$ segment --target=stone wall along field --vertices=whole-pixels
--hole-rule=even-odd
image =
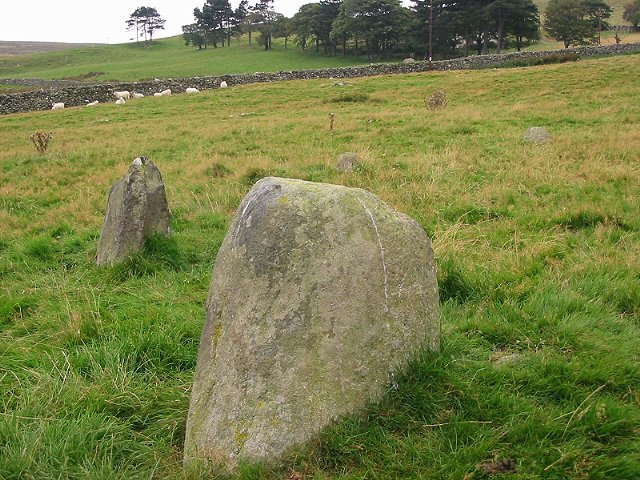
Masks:
[[[553,51],[531,52],[518,52],[496,55],[472,56],[449,60],[429,62],[425,61],[418,61],[414,63],[395,63],[375,64],[363,66],[275,72],[258,72],[251,74],[236,74],[172,79],[168,78],[150,82],[104,83],[92,85],[79,86],[75,83],[64,88],[0,95],[0,114],[5,114],[50,109],[53,102],[64,102],[66,107],[81,106],[96,100],[102,103],[116,101],[113,92],[125,90],[139,92],[149,96],[166,89],[171,89],[175,93],[183,93],[188,86],[202,90],[218,88],[223,80],[230,86],[288,80],[328,78],[352,78],[381,75],[450,70],[486,68],[488,66],[498,66],[518,59],[537,58],[544,58],[552,55],[575,54],[582,57],[616,55],[640,51],[640,43],[590,47],[582,47]],[[17,84],[15,79],[0,79],[1,82]],[[56,83],[52,85],[69,85]]]

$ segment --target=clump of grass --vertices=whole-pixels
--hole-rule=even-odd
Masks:
[[[52,132],[34,132],[30,137],[39,154],[42,154],[46,152],[49,143],[53,136]]]
[[[448,258],[438,263],[438,284],[441,302],[446,302],[450,300],[456,303],[463,303],[471,299],[478,294],[479,288],[469,277],[469,275],[462,271],[456,262],[452,258]]]
[[[284,176],[285,172],[280,169],[250,168],[242,177],[242,182],[246,185],[253,185],[259,180],[266,177],[273,176]]]
[[[206,175],[217,178],[223,178],[233,173],[233,170],[228,167],[221,162],[217,162],[206,167],[205,172]]]
[[[445,92],[440,90],[436,90],[430,95],[425,99],[425,106],[430,110],[434,110],[443,109],[447,106],[447,101]]]
[[[334,103],[359,103],[368,102],[371,100],[370,95],[365,93],[359,92],[347,92],[349,93],[344,93],[337,96],[331,99],[327,100],[327,102]]]
[[[577,61],[580,59],[580,54],[553,54],[542,57],[538,57],[520,58],[489,65],[485,68],[494,68],[498,67],[505,68],[512,68],[556,64]]]
[[[34,297],[24,296],[11,296],[9,297],[0,298],[0,324],[9,322],[16,318],[21,318],[31,309],[36,305]]]
[[[177,271],[185,268],[187,261],[178,244],[174,236],[169,236],[158,234],[153,234],[146,239],[142,249],[138,252],[131,254],[126,260],[115,265],[107,270],[109,277],[117,281],[123,281],[129,278],[142,277],[149,276],[166,269]]]
[[[571,214],[557,220],[555,223],[570,230],[579,230],[594,227],[605,222],[605,218],[604,215],[598,213],[587,211],[581,211],[574,214]]]

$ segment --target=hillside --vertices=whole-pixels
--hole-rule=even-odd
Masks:
[[[195,76],[262,71],[291,70],[354,65],[368,62],[366,58],[344,57],[331,57],[310,51],[302,52],[291,41],[289,50],[285,50],[281,40],[276,41],[274,50],[266,52],[255,43],[250,48],[245,37],[239,43],[234,41],[231,47],[201,50],[186,46],[180,37],[159,39],[150,45],[143,43],[86,46],[26,55],[16,55],[25,49],[60,48],[66,44],[33,45],[28,42],[0,42],[0,78],[74,79],[89,81],[132,81],[160,77]],[[609,0],[609,4],[615,9],[610,23],[617,24],[624,23],[621,18],[623,8],[628,0]],[[562,43],[546,39],[528,48],[533,50],[562,48]],[[625,35],[624,42],[640,41],[640,33]],[[611,33],[604,33],[602,43],[609,44],[614,43]],[[549,0],[537,0],[542,14]],[[15,87],[0,87],[4,91],[16,91]],[[2,56],[3,47],[14,54]]]
[[[0,117],[0,478],[201,479],[379,479],[487,479],[495,465],[508,469],[505,479],[585,479],[629,480],[640,477],[640,276],[640,109],[640,58],[638,54],[540,67],[385,76],[355,79],[341,85],[325,79],[242,86],[170,97]],[[417,357],[381,402],[337,423],[281,464],[243,468],[233,476],[183,471],[181,459],[189,396],[213,262],[238,203],[256,180],[268,174],[365,188],[421,223],[433,240],[441,299],[442,352]],[[96,248],[111,185],[140,154],[149,157],[161,168],[173,214],[172,237],[148,242],[143,253],[112,269],[95,267]],[[338,153],[357,151],[365,161],[354,173],[338,172],[334,167]],[[521,137],[531,125],[547,127],[554,139],[547,145],[524,144]],[[423,100],[437,89],[445,92],[448,103],[443,110],[428,111]],[[53,132],[47,153],[39,155],[28,138],[35,132]],[[329,130],[329,112],[335,114],[334,130]]]
[[[332,57],[292,48],[286,49],[277,41],[273,50],[265,51],[256,44],[250,47],[245,42],[240,45],[235,43],[230,47],[202,50],[185,46],[180,36],[155,41],[149,45],[142,42],[113,45],[107,45],[6,58],[0,58],[0,78],[20,78],[67,79],[84,78],[91,73],[91,80],[105,81],[109,80],[130,81],[160,77],[202,76],[229,73],[239,73],[344,66],[365,63],[367,58],[344,58],[340,56]]]
[[[98,46],[100,44],[74,43],[46,42],[7,41],[0,41],[0,57],[10,55],[21,55],[46,52],[75,48],[82,48],[94,46]]]
[[[626,25],[627,23],[622,19],[622,15],[624,10],[624,6],[633,0],[604,0],[613,10],[612,17],[608,20],[610,24],[615,25]],[[546,7],[550,0],[533,0],[539,7],[542,16]]]

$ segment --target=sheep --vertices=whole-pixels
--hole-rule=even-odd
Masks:
[[[132,98],[136,99],[140,98],[144,98],[144,94],[135,92],[132,93]]]
[[[65,104],[61,102],[57,102],[59,103],[53,103],[52,106],[52,110],[60,109],[64,109],[65,108]]]
[[[98,104],[100,102],[97,100],[94,101],[86,104],[86,106],[94,106]]]
[[[201,92],[196,88],[195,88],[190,87],[186,89],[186,93],[189,94],[193,94]]]
[[[167,89],[160,92],[162,96],[171,96],[172,92],[170,89]]]
[[[114,97],[119,98],[130,99],[130,92],[128,91],[118,91],[114,92]]]
[[[124,98],[121,97],[117,99],[115,103],[117,104],[115,105],[121,105],[126,103]]]
[[[226,81],[222,81],[220,84],[219,88],[227,88],[228,86],[228,85]]]
[[[155,94],[154,92],[154,97],[158,97],[162,96],[162,93],[158,92],[156,92]]]

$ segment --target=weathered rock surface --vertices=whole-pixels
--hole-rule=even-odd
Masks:
[[[435,267],[430,240],[420,226],[406,215],[396,212],[371,193],[355,188],[270,177],[259,181],[245,197],[221,247],[214,266],[187,424],[185,447],[185,464],[201,458],[232,468],[240,461],[272,460],[296,445],[304,442],[338,417],[358,410],[382,396],[393,377],[420,348],[439,349],[439,311]]]
[[[168,235],[170,231],[171,213],[168,206],[165,189],[160,172],[153,162],[144,157],[139,157],[133,161],[127,174],[115,183],[110,192],[105,220],[99,242],[97,257],[97,265],[111,265],[123,260],[130,254],[141,249],[146,238],[153,233]]]
[[[530,127],[525,133],[523,138],[525,142],[532,143],[547,143],[551,141],[551,136],[545,128],[541,127]]]
[[[403,63],[407,64],[414,63],[417,61],[414,58],[410,57],[403,59]]]
[[[349,153],[343,153],[339,155],[336,164],[336,169],[340,171],[354,171],[361,162],[359,155],[350,151]]]

